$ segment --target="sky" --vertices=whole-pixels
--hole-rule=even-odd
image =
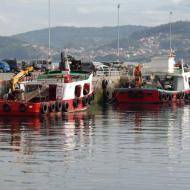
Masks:
[[[169,22],[169,14],[171,10],[173,13],[171,17],[172,22],[181,20],[186,21],[190,21],[190,0],[50,0],[51,8],[51,27],[58,26],[67,26],[88,27],[117,26],[117,5],[120,4],[119,14],[120,25],[132,25],[155,26]],[[0,36],[7,36],[24,32],[46,28],[48,27],[49,19],[48,15],[49,0],[0,0]]]

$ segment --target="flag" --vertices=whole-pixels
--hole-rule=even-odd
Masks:
[[[117,8],[119,9],[120,8],[120,4],[119,3]]]
[[[171,12],[170,10],[170,15],[173,14],[172,10]]]

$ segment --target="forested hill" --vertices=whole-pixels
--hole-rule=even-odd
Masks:
[[[117,32],[118,28],[116,27],[85,27],[81,28],[77,27],[53,27],[55,28],[51,28],[51,44],[53,48],[63,49],[64,48],[77,48],[81,47],[86,48],[95,48],[108,43],[113,40],[117,38]],[[14,37],[30,43],[35,44],[47,46],[48,44],[48,29],[44,29],[42,30],[38,30],[16,35]],[[132,34],[134,32],[143,30],[148,27],[138,26],[133,26],[129,25],[127,26],[120,26],[120,34],[121,38],[126,38]]]
[[[117,49],[117,34],[118,27],[84,27],[83,28],[77,27],[57,27],[51,28],[51,44],[52,50],[55,55],[67,47],[71,53],[73,48],[74,55],[81,56],[81,50],[84,50],[82,56],[91,57],[95,58],[99,57],[99,60],[107,60],[116,59],[115,49]],[[122,48],[121,59],[130,61],[148,58],[166,53],[169,48],[169,34],[170,24],[165,24],[160,26],[152,27],[136,26],[130,25],[124,26],[120,26],[120,48]],[[41,30],[37,30],[15,35],[10,37],[0,37],[0,58],[5,58],[9,57],[12,58],[25,59],[47,57],[48,39],[48,29],[43,29]],[[190,22],[187,21],[171,23],[172,33],[172,47],[176,52],[178,56],[186,58],[190,60]],[[107,59],[104,59],[105,55]]]

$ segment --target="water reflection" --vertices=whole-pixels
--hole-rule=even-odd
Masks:
[[[72,149],[79,148],[80,145],[87,144],[91,143],[92,130],[92,126],[94,122],[94,117],[88,112],[81,112],[77,113],[72,113],[67,115],[57,114],[52,114],[48,116],[36,117],[23,117],[25,118],[19,117],[6,117],[0,118],[0,141],[10,145],[0,147],[0,150],[4,150],[7,149],[11,151],[16,151],[27,155],[31,155],[40,150],[46,148],[50,151],[57,148],[67,150]]]
[[[3,189],[39,189],[39,184],[41,189],[71,189],[82,190],[91,188],[108,190],[113,189],[170,189],[174,190],[181,189],[189,189],[190,185],[189,179],[190,175],[190,130],[189,126],[190,118],[190,106],[181,104],[163,105],[154,105],[108,106],[93,111],[75,113],[66,115],[56,114],[52,114],[47,117],[4,118],[0,118],[0,162],[1,166],[0,179]]]

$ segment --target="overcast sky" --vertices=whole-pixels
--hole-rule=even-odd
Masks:
[[[161,24],[168,23],[169,19],[169,12],[173,10],[172,21],[185,20],[190,20],[190,0],[51,0],[51,26],[78,26],[82,27],[91,26],[112,26],[117,25],[117,4],[120,3],[120,25],[126,25],[130,24],[135,25],[140,25],[153,26]],[[48,0],[0,0],[0,36],[4,35],[4,36],[38,29],[47,28],[48,26]]]

